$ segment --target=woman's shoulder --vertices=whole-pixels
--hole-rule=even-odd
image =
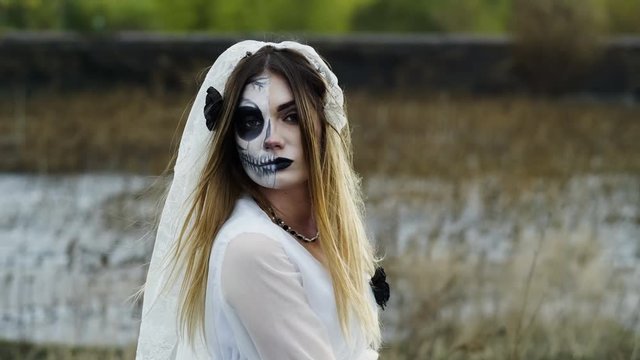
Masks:
[[[246,268],[248,264],[253,264],[259,262],[268,262],[286,260],[288,259],[281,243],[274,238],[264,233],[246,231],[236,235],[230,240],[225,253],[225,259],[233,258],[232,263],[238,264]]]
[[[245,233],[258,234],[271,238],[275,237],[273,224],[268,217],[256,203],[253,199],[247,196],[242,196],[237,201],[233,211],[218,233],[217,239],[228,241]]]
[[[280,237],[274,229],[274,225],[251,198],[242,197],[237,202],[231,215],[216,235],[210,257],[210,264],[214,264],[209,270],[219,274],[223,262],[227,264],[226,269],[233,273],[243,269],[233,267],[239,266],[244,268],[262,266],[257,261],[279,261],[288,260],[283,257],[284,252]]]
[[[285,252],[281,243],[278,234],[279,228],[274,227],[273,223],[252,198],[245,196],[239,198],[232,214],[223,227],[220,232],[226,244],[225,249],[225,258],[232,257],[242,263],[246,264],[257,259],[274,259],[281,258]]]

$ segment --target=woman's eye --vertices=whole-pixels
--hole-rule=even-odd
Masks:
[[[253,129],[262,126],[262,120],[256,117],[250,116],[245,118],[243,122],[244,126],[247,130]]]
[[[236,111],[234,122],[237,135],[242,139],[246,141],[250,141],[254,139],[262,132],[264,125],[264,121],[261,113],[258,108],[250,107],[241,107]]]
[[[297,123],[299,122],[299,118],[297,113],[292,113],[290,114],[289,114],[284,117],[284,121],[292,123]]]

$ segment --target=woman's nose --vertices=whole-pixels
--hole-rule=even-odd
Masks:
[[[274,149],[279,149],[283,147],[283,142],[281,137],[278,131],[278,126],[273,126],[273,122],[269,121],[266,132],[264,143],[264,148],[273,150]]]

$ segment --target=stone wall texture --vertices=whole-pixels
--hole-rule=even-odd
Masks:
[[[0,224],[0,339],[45,343],[123,345],[136,343],[141,305],[129,298],[143,284],[154,241],[153,218],[158,209],[157,200],[147,192],[153,181],[149,176],[84,174],[62,176],[0,175]],[[423,254],[434,264],[457,255],[469,264],[484,261],[499,269],[505,269],[510,258],[523,253],[530,256],[537,243],[543,241],[541,251],[554,257],[564,257],[559,243],[570,245],[572,249],[592,249],[584,261],[602,264],[598,277],[578,276],[590,283],[616,280],[617,287],[602,285],[602,308],[611,319],[637,331],[639,325],[631,316],[640,300],[640,189],[640,178],[628,175],[585,175],[563,180],[536,179],[516,192],[508,192],[509,181],[503,177],[491,176],[454,182],[432,179],[377,177],[367,179],[364,184],[368,212],[367,225],[373,240],[380,252],[390,258],[410,252]],[[397,315],[403,305],[401,298],[410,301],[425,301],[411,296],[417,284],[405,291],[397,290],[401,283],[392,282],[395,289],[387,310],[383,314],[386,340],[395,338],[406,324],[397,323]],[[561,298],[565,300],[566,310],[589,302],[589,297]],[[502,285],[498,280],[486,285],[491,290]],[[543,308],[554,304],[547,300]]]
[[[180,88],[193,83],[195,74],[209,66],[222,51],[241,38],[197,34],[183,35],[166,35],[135,33],[121,33],[106,35],[8,33],[0,36],[0,92],[16,86],[25,86],[29,89],[78,89],[130,84],[142,84],[156,90]],[[296,38],[311,45],[329,61],[342,83],[348,90],[361,89],[372,92],[400,91],[412,92],[447,91],[467,93],[506,93],[532,90],[542,74],[529,74],[514,58],[514,43],[507,37],[480,37],[457,35],[360,35],[356,36]],[[621,95],[640,96],[640,38],[614,38],[603,42],[595,62],[569,84],[557,88],[566,91],[607,95]],[[560,81],[556,73],[549,81]],[[551,53],[539,55],[549,57],[555,56]],[[282,39],[272,37],[267,40],[277,41]]]

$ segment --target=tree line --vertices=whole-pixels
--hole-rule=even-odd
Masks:
[[[547,17],[572,19],[586,14],[591,17],[590,23],[605,33],[640,33],[640,22],[636,20],[640,11],[640,0],[303,0],[178,0],[0,0],[0,30],[47,30],[93,32],[105,32],[130,30],[149,31],[184,32],[200,31],[209,32],[291,32],[341,34],[355,32],[389,32],[410,33],[433,32],[457,32],[499,34],[512,32],[523,19]],[[530,9],[528,14],[522,14],[521,8]]]

